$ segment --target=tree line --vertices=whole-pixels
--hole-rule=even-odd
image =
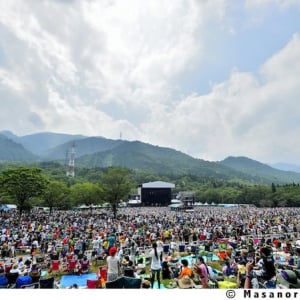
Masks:
[[[128,196],[132,188],[132,183],[129,178],[129,170],[122,168],[109,168],[100,174],[100,182],[75,182],[71,183],[56,180],[45,174],[42,169],[35,167],[22,167],[9,168],[4,170],[0,173],[0,194],[2,203],[13,203],[17,205],[20,217],[23,211],[28,211],[37,206],[45,206],[50,208],[50,214],[54,208],[59,209],[71,209],[79,205],[97,205],[105,203],[109,203],[116,217],[118,204],[121,200]],[[68,178],[72,181],[72,178]]]
[[[241,180],[229,181],[217,179],[212,177],[182,176],[174,174],[158,174],[145,170],[132,170],[121,167],[117,167],[86,169],[78,169],[75,177],[67,177],[62,165],[50,162],[52,163],[42,163],[38,166],[8,166],[4,164],[0,165],[0,202],[5,203],[12,203],[16,204],[21,215],[23,211],[28,211],[35,206],[50,207],[50,212],[54,209],[71,209],[79,205],[100,205],[108,202],[116,217],[118,206],[121,200],[127,201],[129,194],[136,194],[137,186],[142,183],[160,180],[175,183],[174,195],[180,191],[190,191],[195,193],[195,201],[211,203],[252,204],[258,207],[300,207],[300,185],[295,183],[280,185],[264,185],[250,184]]]

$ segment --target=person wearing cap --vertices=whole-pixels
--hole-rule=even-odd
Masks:
[[[117,279],[120,273],[120,262],[118,256],[116,255],[117,251],[117,248],[114,246],[109,249],[109,255],[106,259],[107,265],[107,281],[113,281]]]

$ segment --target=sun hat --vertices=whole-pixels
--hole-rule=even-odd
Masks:
[[[142,283],[142,288],[150,288],[151,286],[151,282],[148,280],[143,280]]]
[[[296,273],[292,270],[282,270],[278,273],[277,278],[277,283],[281,284],[286,287],[289,288],[300,288],[300,281],[297,277]]]
[[[191,278],[187,275],[183,276],[180,280],[179,278],[178,283],[179,288],[186,289],[195,287],[194,286],[194,284]]]

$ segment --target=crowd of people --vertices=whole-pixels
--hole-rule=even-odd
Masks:
[[[119,209],[116,219],[109,210],[99,209],[80,211],[55,211],[51,213],[40,211],[19,216],[17,211],[0,212],[0,247],[1,251],[0,272],[4,269],[8,261],[11,266],[9,272],[13,272],[17,263],[17,269],[20,275],[32,273],[36,267],[36,254],[49,257],[49,261],[58,260],[68,269],[68,255],[76,255],[78,272],[82,272],[81,265],[90,260],[87,256],[87,250],[91,251],[91,255],[97,259],[105,261],[107,265],[107,280],[111,281],[115,279],[121,271],[131,273],[130,269],[137,275],[145,270],[145,262],[141,260],[137,261],[136,257],[147,249],[150,260],[151,275],[150,280],[152,288],[157,280],[159,288],[168,271],[179,287],[188,286],[193,286],[192,280],[199,282],[204,289],[209,287],[208,281],[214,275],[205,262],[204,258],[200,256],[194,266],[182,258],[175,266],[170,257],[174,259],[174,253],[179,252],[182,244],[191,251],[200,245],[208,252],[218,254],[224,268],[223,275],[227,276],[236,275],[239,281],[239,286],[243,287],[249,275],[247,270],[252,266],[251,273],[257,268],[255,275],[264,277],[262,256],[271,257],[269,250],[263,250],[258,253],[258,249],[283,249],[285,253],[294,259],[293,263],[287,261],[286,263],[299,269],[299,257],[295,262],[294,255],[299,255],[298,249],[300,226],[300,208],[258,208],[250,207],[244,208],[197,207],[192,211],[188,212],[180,211],[172,211],[167,207],[128,207]],[[25,256],[31,257],[26,264],[18,261]],[[220,251],[222,244],[225,240],[225,246],[224,251]],[[244,273],[239,270],[240,266],[244,266]],[[248,265],[249,260],[253,260],[252,265]],[[164,245],[168,245],[168,249],[163,249]],[[221,252],[226,253],[223,258]]]

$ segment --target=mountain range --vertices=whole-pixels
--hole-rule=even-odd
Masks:
[[[192,175],[200,177],[205,177],[216,178],[226,180],[238,180],[255,184],[267,184],[274,183],[279,184],[296,183],[300,183],[300,167],[284,164],[274,165],[270,165],[256,161],[246,157],[236,157],[230,156],[221,161],[213,162],[195,158],[179,151],[169,148],[156,146],[138,141],[114,140],[101,137],[89,137],[81,135],[74,135],[48,132],[44,132],[23,136],[18,136],[9,131],[0,131],[0,162],[12,162],[27,163],[51,161],[59,162],[65,165],[71,150],[75,153],[75,166],[89,168],[98,167],[123,166],[132,169],[148,170],[161,175],[165,174],[180,175]]]

